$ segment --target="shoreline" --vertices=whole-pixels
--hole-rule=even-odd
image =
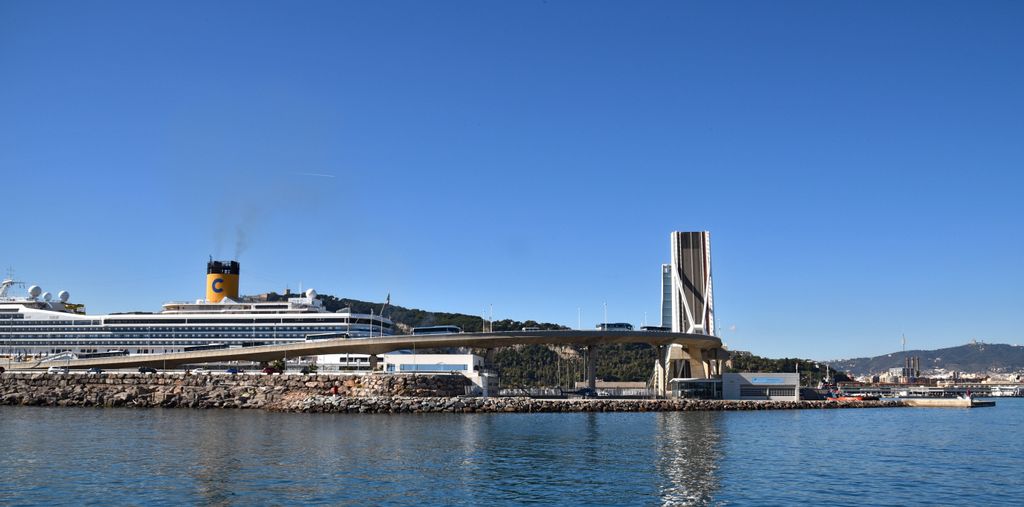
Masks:
[[[592,412],[674,412],[697,411],[746,411],[848,409],[853,408],[894,408],[907,406],[899,401],[864,401],[856,402],[804,400],[800,401],[748,401],[681,399],[542,399],[519,397],[497,397],[413,398],[409,397],[351,398],[336,396],[317,396],[297,401],[285,406],[271,409],[275,411],[309,413],[386,413],[391,414],[414,413],[569,413]]]
[[[171,408],[218,409],[253,409],[280,412],[314,413],[528,413],[617,412],[726,411],[864,408],[891,408],[908,406],[898,401],[748,401],[681,399],[624,399],[604,398],[576,399],[540,399],[524,397],[477,397],[464,395],[469,382],[463,375],[418,375],[396,374],[342,375],[232,375],[136,374],[130,373],[84,374],[8,373],[0,374],[0,405],[14,406]]]

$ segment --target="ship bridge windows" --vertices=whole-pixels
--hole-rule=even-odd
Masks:
[[[105,323],[109,325],[127,325],[150,324],[186,324],[186,319],[115,319],[106,319]]]

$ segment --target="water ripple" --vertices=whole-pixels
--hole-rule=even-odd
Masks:
[[[994,410],[895,409],[698,413],[335,415],[219,410],[208,411],[0,407],[3,458],[0,462],[0,498],[6,505],[241,505],[245,504],[382,505],[482,505],[556,504],[567,505],[777,505],[814,502],[841,505],[976,504],[1020,504],[1024,498],[1024,444],[1020,438],[1024,415],[1024,399],[1000,400]]]

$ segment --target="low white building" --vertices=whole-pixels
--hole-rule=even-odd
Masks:
[[[795,373],[723,373],[722,378],[722,389],[723,399],[730,400],[761,400],[784,401],[799,401],[799,375]]]
[[[319,372],[323,373],[354,372],[371,372],[371,360],[370,355],[364,354],[327,354],[317,356],[315,361]]]
[[[484,358],[471,354],[426,354],[404,353],[391,353],[383,355],[383,369],[385,373],[441,374],[446,373],[459,373],[469,378],[475,387],[474,391],[484,396],[497,389],[497,374],[484,370]]]
[[[722,380],[713,378],[709,379],[699,378],[674,378],[669,381],[671,397],[676,398],[709,399],[722,399]]]

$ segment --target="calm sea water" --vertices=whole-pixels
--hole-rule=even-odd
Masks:
[[[0,407],[0,504],[172,505],[365,504],[418,505],[455,504],[566,504],[645,505],[672,504],[775,505],[803,503],[846,505],[1019,505],[1024,503],[1024,399],[1000,399],[994,409],[879,409],[713,413],[389,415],[276,414],[259,411],[208,410],[158,410]]]

